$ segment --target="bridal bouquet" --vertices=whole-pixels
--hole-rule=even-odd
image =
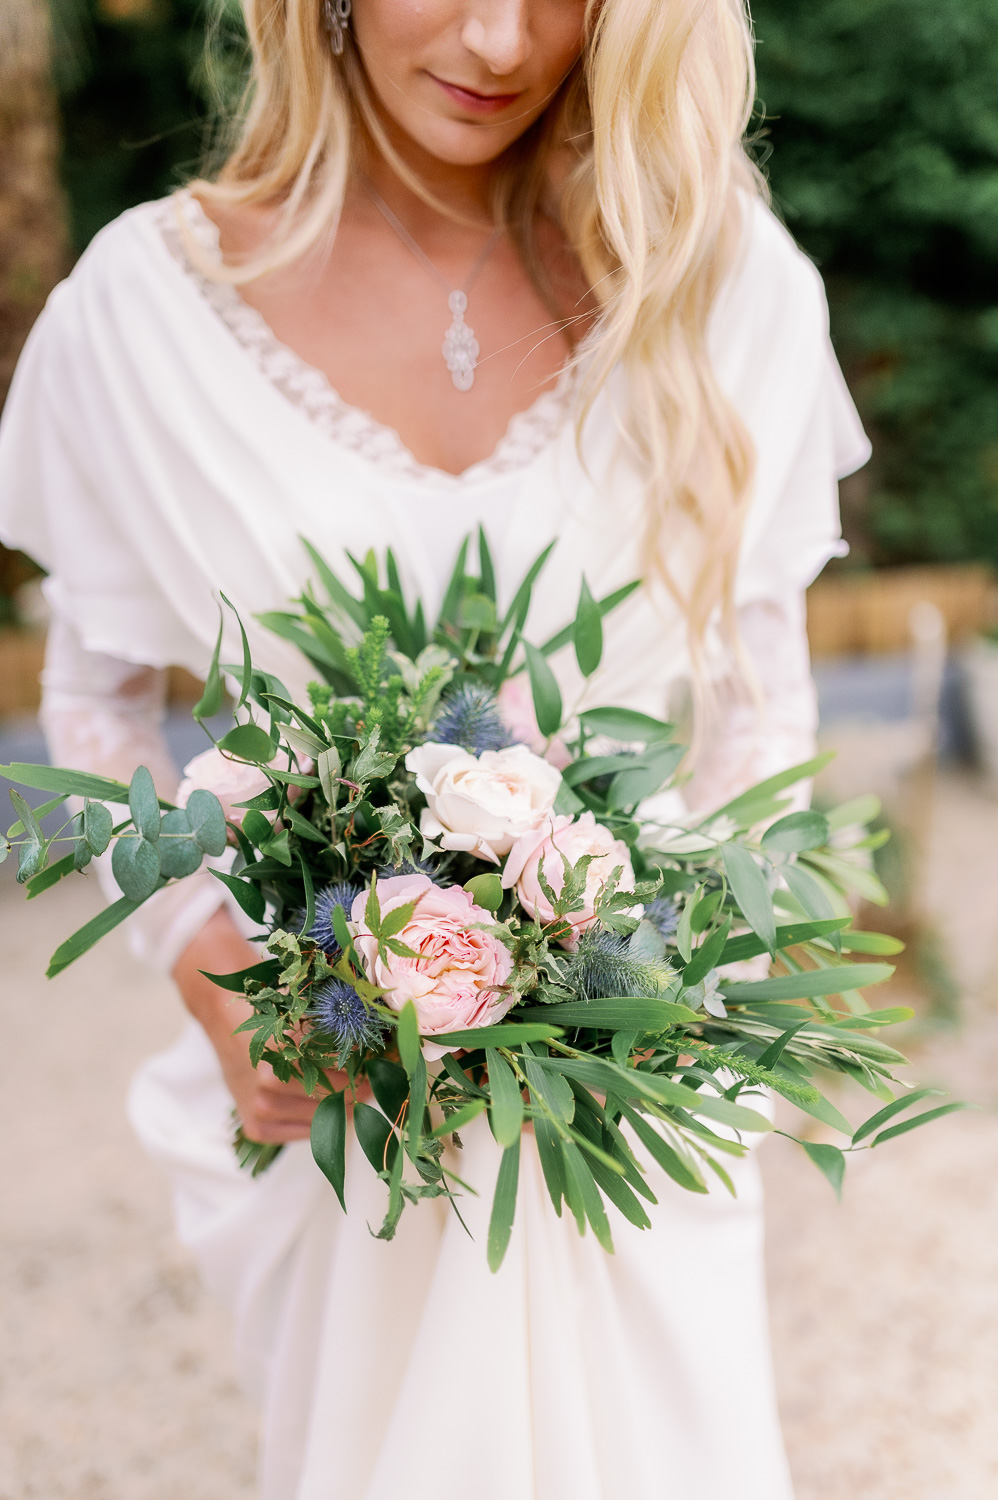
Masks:
[[[637,584],[597,601],[583,582],[575,622],[538,647],[522,637],[533,590],[551,549],[539,557],[502,613],[484,533],[473,574],[463,544],[435,625],[406,606],[394,556],[357,562],[359,597],[309,547],[319,586],[262,623],[301,649],[316,671],[306,703],[294,702],[280,681],[255,667],[243,625],[241,663],[219,664],[222,631],[195,718],[208,720],[223,706],[225,674],[239,685],[234,728],[188,766],[175,805],[157,798],[148,769],[139,767],[128,786],[90,774],[22,764],[0,768],[13,781],[56,794],[34,811],[12,790],[17,819],[0,851],[18,845],[18,877],[33,898],[108,850],[122,897],[58,948],[48,971],[57,974],[164,885],[190,876],[204,860],[259,929],[262,960],[240,973],[210,976],[219,986],[248,996],[251,1059],[321,1095],[312,1130],[312,1153],[345,1209],[346,1134],[352,1129],[388,1197],[379,1237],[392,1238],[406,1203],[445,1194],[459,1213],[459,1133],[484,1113],[502,1153],[487,1242],[491,1267],[501,1264],[514,1220],[521,1135],[529,1122],[552,1203],[612,1249],[606,1202],[647,1228],[645,1152],[682,1188],[704,1194],[710,1173],[733,1190],[723,1160],[745,1153],[744,1135],[772,1128],[755,1103],[769,1089],[846,1136],[848,1146],[800,1142],[837,1189],[850,1151],[877,1145],[958,1105],[905,1115],[932,1090],[912,1090],[895,1075],[904,1058],[880,1039],[881,1029],[911,1012],[872,1008],[861,993],[889,977],[896,941],[852,928],[848,894],[883,899],[871,865],[873,798],[831,812],[788,811],[784,791],[821,767],[822,759],[792,768],[699,819],[669,815],[667,796],[684,754],[669,724],[623,707],[593,707],[567,716],[548,656],[570,644],[586,680],[601,663],[604,618]],[[829,1072],[849,1075],[878,1099],[878,1110],[854,1130],[814,1082]],[[242,1160],[260,1172],[279,1150],[236,1135]],[[74,796],[84,803],[51,838],[38,821]],[[763,961],[760,977],[744,975],[750,959]]]

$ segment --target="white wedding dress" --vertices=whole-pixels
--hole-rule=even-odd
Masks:
[[[498,1276],[486,1270],[484,1236],[498,1153],[486,1127],[468,1131],[459,1173],[480,1191],[461,1205],[475,1239],[439,1201],[408,1209],[393,1244],[373,1240],[386,1190],[351,1152],[345,1217],[303,1143],[289,1147],[257,1181],[238,1171],[230,1145],[230,1105],[212,1049],[193,1022],[174,1046],[140,1070],[129,1103],[137,1133],[172,1175],[180,1234],[235,1317],[239,1359],[264,1408],[260,1491],[266,1500],[788,1500],[790,1483],[780,1437],[768,1351],[759,1177],[751,1155],[733,1168],[739,1194],[688,1195],[650,1166],[653,1230],[639,1233],[614,1214],[614,1256],[553,1214],[529,1138],[524,1145],[518,1210],[509,1254]],[[395,434],[341,400],[321,375],[280,344],[235,291],[208,280],[187,262],[171,204],[137,208],[104,230],[51,300],[23,354],[0,435],[0,537],[42,561],[54,617],[45,683],[45,719],[54,761],[126,776],[144,761],[167,793],[177,780],[160,739],[163,669],[174,662],[205,673],[224,591],[248,622],[255,660],[300,693],[309,674],[294,652],[253,620],[297,591],[310,573],[298,536],[307,536],[348,582],[346,554],[393,546],[408,589],[438,603],[462,535],[485,524],[506,599],[539,549],[556,536],[558,545],[536,594],[528,634],[541,640],[572,618],[582,573],[599,596],[642,572],[642,486],[619,440],[620,381],[600,395],[577,452],[567,378],[515,420],[493,456],[456,477],[418,464]],[[748,206],[744,251],[714,310],[710,340],[717,373],[756,441],[758,468],[737,583],[738,617],[766,699],[763,714],[730,684],[721,652],[713,650],[719,709],[692,795],[702,807],[809,754],[815,719],[803,624],[802,589],[840,549],[835,478],[864,463],[869,450],[830,349],[821,280],[767,209]],[[666,592],[645,587],[607,620],[605,664],[588,698],[664,713],[688,671],[680,618]],[[157,897],[133,919],[135,946],[165,970],[225,894],[205,872]],[[554,661],[570,705],[582,690],[569,652]],[[188,201],[190,229],[211,252],[212,226]],[[681,575],[688,538],[676,529],[674,563]]]

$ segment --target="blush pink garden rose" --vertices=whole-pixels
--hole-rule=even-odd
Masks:
[[[183,777],[175,798],[178,807],[185,808],[192,791],[202,788],[213,793],[221,803],[226,819],[241,826],[246,809],[234,805],[248,800],[265,791],[270,784],[260,767],[231,758],[214,746],[194,757],[184,768]],[[287,765],[287,757],[280,753],[269,764],[274,767]],[[310,774],[311,763],[299,756],[299,769],[304,774]],[[291,788],[291,801],[299,789]]]
[[[368,892],[358,894],[351,911],[355,943],[369,980],[385,991],[384,1002],[399,1014],[410,999],[414,1003],[426,1060],[434,1060],[455,1049],[424,1040],[443,1032],[492,1025],[504,1016],[516,999],[515,993],[502,991],[513,969],[512,955],[495,932],[495,919],[460,887],[439,887],[425,874],[417,873],[379,879],[377,889],[382,917],[400,906],[415,901],[415,910],[407,923],[395,935],[401,943],[420,955],[415,959],[389,953],[379,958],[377,943],[364,919]]]
[[[561,785],[561,773],[521,744],[476,756],[457,746],[428,742],[408,753],[405,766],[416,775],[417,785],[427,799],[420,826],[425,837],[438,841],[443,849],[462,851],[497,865],[519,836],[542,825],[550,813]]]
[[[503,887],[516,889],[517,898],[528,913],[544,923],[555,921],[555,913],[540,884],[540,870],[552,892],[559,893],[564,885],[565,871],[562,854],[571,866],[587,855],[595,856],[587,870],[586,888],[580,908],[565,919],[573,929],[572,935],[560,939],[565,947],[577,947],[578,934],[593,924],[595,903],[616,867],[622,867],[617,889],[623,891],[634,890],[634,874],[627,846],[596,820],[592,812],[586,811],[576,818],[565,815],[551,817],[543,827],[522,836],[514,845],[507,859],[502,877]]]

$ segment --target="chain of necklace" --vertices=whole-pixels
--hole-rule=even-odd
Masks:
[[[465,321],[469,291],[504,232],[501,226],[493,232],[475,262],[462,288],[453,288],[395,214],[369,183],[365,182],[365,189],[389,225],[423,267],[442,287],[447,294],[447,303],[453,319],[444,336],[442,354],[456,389],[464,392],[472,388],[480,347],[473,330]]]

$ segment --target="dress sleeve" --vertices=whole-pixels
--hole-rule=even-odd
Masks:
[[[50,626],[42,683],[43,693],[41,719],[53,763],[128,782],[137,765],[144,764],[150,771],[160,795],[172,799],[179,779],[162,731],[165,695],[165,672],[85,649],[75,628],[56,615]],[[226,899],[224,888],[203,869],[154,895],[128,920],[127,928],[135,955],[161,972],[169,972],[188,943]],[[109,901],[120,896],[107,853],[95,862],[100,885]]]
[[[737,614],[740,640],[749,671],[734,671],[716,684],[700,755],[683,797],[692,812],[704,814],[724,805],[749,787],[813,756],[818,718],[816,692],[810,670],[803,595],[799,591],[741,606]],[[797,808],[808,805],[810,783],[795,789],[792,800]]]

